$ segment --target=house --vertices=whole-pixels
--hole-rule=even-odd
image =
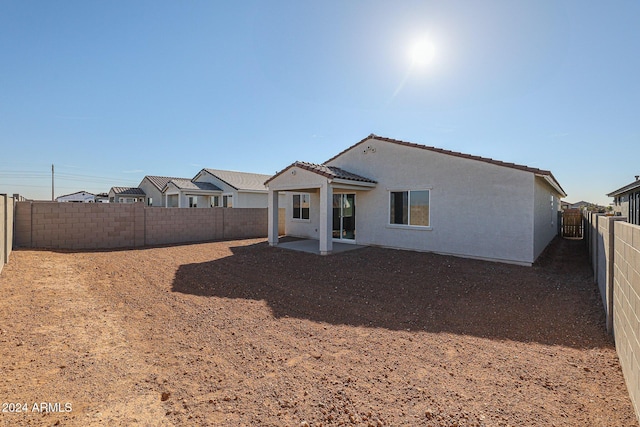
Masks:
[[[71,194],[60,196],[55,199],[56,202],[65,202],[86,203],[94,203],[96,200],[96,195],[85,191],[80,191]]]
[[[109,192],[109,203],[126,203],[145,202],[146,196],[143,190],[139,188],[135,187],[112,187]]]
[[[108,193],[99,193],[95,195],[95,202],[98,203],[109,203],[109,197]]]
[[[167,207],[176,207],[180,208],[185,207],[196,208],[215,207],[220,206],[220,199],[222,195],[222,190],[213,184],[208,182],[195,182],[189,179],[175,178],[168,181],[164,187],[162,192],[165,200],[163,204]]]
[[[635,181],[616,190],[606,195],[614,198],[613,211],[620,215],[626,216],[629,223],[637,225],[640,225],[640,176],[635,176]]]
[[[179,200],[179,207],[187,207],[192,205],[194,200],[198,207],[257,208],[266,208],[268,191],[264,183],[271,175],[204,168],[191,181],[192,185],[183,180],[173,180],[173,186],[165,186],[164,192],[169,191],[174,200]],[[180,188],[181,184],[185,188]]]
[[[169,181],[176,179],[187,179],[185,178],[157,176],[153,176],[147,175],[142,180],[138,186],[146,195],[146,202],[148,206],[166,206],[166,198],[162,191]]]
[[[272,247],[278,244],[279,193],[285,193],[285,234],[292,236],[319,240],[319,252],[326,255],[332,252],[333,242],[350,243],[430,252],[526,265],[531,265],[558,232],[558,214],[561,198],[567,196],[551,172],[528,167],[378,136],[372,134],[322,164],[295,162],[267,180],[269,209],[268,241]]]

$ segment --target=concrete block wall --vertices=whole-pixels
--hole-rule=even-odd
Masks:
[[[223,238],[227,239],[232,238],[245,238],[266,237],[268,229],[268,216],[267,209],[263,208],[236,208],[225,210],[224,221],[224,234]]]
[[[18,202],[16,212],[16,246],[61,249],[103,249],[142,246],[144,242],[144,208],[142,204],[90,204],[46,202]]]
[[[624,222],[615,222],[614,236],[615,234],[613,269],[613,327],[616,347],[627,386],[639,420],[640,422],[640,227]]]
[[[13,242],[14,214],[13,210],[14,202],[14,198],[4,194],[0,194],[0,273],[2,270],[4,265],[8,262],[13,246]]]
[[[613,308],[614,271],[615,223],[619,221],[626,221],[625,217],[600,216],[595,217],[597,225],[597,229],[594,234],[594,238],[596,250],[592,262],[594,269],[594,279],[598,286],[606,316],[606,326],[609,333],[613,332]]]
[[[626,217],[614,217],[585,213],[585,230],[589,230],[585,236],[586,243],[590,250],[589,256],[594,272],[594,280],[597,284],[601,294],[607,320],[607,330],[614,335],[616,348],[630,396],[640,423],[640,226],[629,224]]]
[[[147,207],[141,203],[129,204],[93,204],[42,202],[18,202],[16,206],[16,226],[15,245],[22,247],[64,249],[104,249],[164,244],[196,242],[225,239],[267,237],[267,208],[216,208],[190,209]]]
[[[145,208],[146,218],[145,228],[146,244],[151,245],[166,244],[224,239],[223,228],[223,220],[225,208],[182,209],[178,208],[159,208]]]

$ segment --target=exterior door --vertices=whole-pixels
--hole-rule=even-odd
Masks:
[[[339,240],[355,241],[355,222],[356,218],[355,213],[355,194],[333,194],[333,238]]]

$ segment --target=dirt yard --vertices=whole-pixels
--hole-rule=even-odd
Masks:
[[[268,247],[264,240],[247,240],[131,250],[83,253],[17,250],[0,276],[1,425],[128,426],[341,426],[638,426],[611,340],[604,330],[604,317],[581,242],[556,240],[535,267],[529,268],[420,253],[371,248],[325,257]]]

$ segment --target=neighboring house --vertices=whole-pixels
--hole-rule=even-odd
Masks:
[[[561,210],[564,210],[571,209],[571,203],[565,201],[561,201]]]
[[[609,197],[614,197],[613,211],[621,215],[627,217],[628,222],[636,225],[640,225],[640,176],[635,176],[635,181],[606,195]]]
[[[197,208],[206,208],[220,206],[220,199],[222,195],[222,190],[213,184],[206,182],[195,182],[188,179],[175,178],[168,181],[164,187],[162,192],[164,196],[164,205],[167,207],[175,207],[182,208],[186,207]]]
[[[84,191],[80,191],[75,193],[74,193],[57,197],[55,202],[65,202],[86,203],[94,203],[97,195]]]
[[[109,192],[109,203],[126,203],[145,202],[146,196],[143,190],[139,188],[135,187],[112,187]]]
[[[527,265],[531,265],[558,232],[558,214],[561,198],[567,196],[551,172],[534,168],[371,135],[322,164],[295,162],[266,181],[269,192],[269,244],[278,245],[278,208],[285,207],[285,233],[291,236],[319,239],[320,254],[332,253],[333,242],[338,242],[431,252]],[[285,206],[278,200],[280,191],[286,194]]]
[[[266,208],[268,191],[265,185],[265,181],[270,178],[270,175],[242,172],[212,169],[204,168],[191,180],[195,183],[210,183],[220,190],[219,194],[210,194],[213,202],[211,206],[216,206],[234,208]]]
[[[109,197],[108,193],[100,193],[95,195],[95,202],[98,203],[109,203]]]
[[[154,176],[145,176],[138,186],[142,190],[143,190],[146,196],[146,202],[148,206],[166,206],[166,199],[163,190],[169,181],[176,179],[185,179],[185,178]]]
[[[604,208],[599,206],[596,204],[589,202],[585,201],[581,201],[579,202],[570,204],[569,207],[571,209],[578,209],[582,210],[585,209],[589,209],[589,208],[597,210],[601,208],[605,209]]]

